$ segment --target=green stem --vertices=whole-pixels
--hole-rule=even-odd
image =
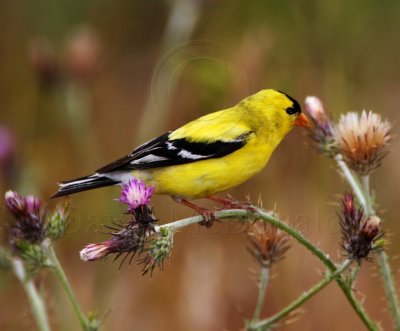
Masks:
[[[362,189],[357,179],[352,173],[345,162],[344,163],[343,157],[340,153],[335,156],[335,159],[345,178],[348,182],[352,188],[353,191],[357,197],[361,205],[366,206],[366,200],[363,193]]]
[[[322,261],[326,265],[330,272],[334,273],[337,270],[335,264],[330,260],[329,256],[302,235],[302,234],[279,219],[271,212],[267,212],[258,208],[253,208],[251,211],[242,209],[228,209],[214,212],[214,216],[218,219],[262,219],[287,233],[294,238],[314,255]],[[378,330],[378,328],[373,321],[371,321],[362,306],[354,296],[352,290],[342,277],[337,277],[336,281],[342,290],[351,305],[365,325],[367,329],[373,331]],[[170,228],[174,231],[189,225],[203,221],[203,216],[195,216],[170,223],[154,228],[158,233],[161,228]]]
[[[378,252],[381,277],[385,285],[385,291],[390,309],[392,314],[395,326],[395,330],[400,331],[400,314],[399,303],[392,273],[391,268],[388,257],[384,250]]]
[[[47,248],[49,258],[52,264],[52,269],[60,282],[67,295],[76,314],[79,320],[82,330],[86,331],[90,330],[89,322],[88,320],[82,311],[80,306],[70,285],[66,275],[60,264],[53,248],[50,244]]]
[[[265,302],[265,296],[268,283],[269,279],[269,269],[265,267],[262,267],[260,271],[259,290],[259,292],[256,306],[252,321],[254,323],[258,321],[259,321]]]
[[[47,315],[44,303],[37,290],[32,280],[27,278],[25,268],[22,261],[17,258],[12,259],[12,264],[13,270],[16,276],[21,283],[29,299],[33,315],[37,323],[38,327],[40,331],[51,331],[49,324]]]
[[[349,268],[353,261],[348,259],[347,258],[335,272],[328,272],[322,280],[306,291],[302,293],[299,297],[283,309],[273,316],[250,325],[249,330],[266,330],[275,323],[281,319],[286,316],[299,307],[312,297],[345,271]]]
[[[360,269],[360,264],[357,264],[351,271],[349,281],[351,287],[354,288],[356,279],[359,272],[361,268]]]
[[[365,196],[365,201],[366,201],[365,205],[365,209],[367,216],[371,216],[375,214],[375,212],[372,205],[372,200],[370,192],[370,176],[368,175],[361,177],[363,189]]]
[[[400,331],[400,307],[393,276],[388,257],[385,251],[382,250],[378,252],[380,272],[389,306],[395,326],[397,331]],[[357,180],[350,170],[339,153],[335,158],[345,177],[353,189],[360,203],[364,208],[368,217],[375,214],[372,204],[369,181],[369,176],[363,176],[362,179],[363,188],[361,189],[357,182]]]

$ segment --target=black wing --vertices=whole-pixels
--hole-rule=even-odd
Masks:
[[[234,139],[227,141],[218,140],[210,142],[192,142],[185,139],[179,139],[169,140],[168,138],[171,132],[168,132],[163,135],[148,142],[138,147],[130,154],[97,170],[96,173],[105,173],[114,171],[135,170],[147,169],[161,167],[177,165],[203,160],[222,157],[227,155],[239,149],[245,145],[247,138],[251,132],[241,135]]]

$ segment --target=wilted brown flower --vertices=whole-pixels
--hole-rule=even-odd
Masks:
[[[338,124],[333,129],[333,135],[340,152],[343,156],[345,161],[349,166],[352,169],[362,176],[367,175],[374,170],[380,165],[382,160],[387,154],[385,148],[388,144],[391,138],[390,130],[392,125],[387,121],[383,121],[380,115],[372,112],[362,111],[361,116],[357,113],[351,112],[341,116]]]
[[[314,127],[310,129],[310,137],[314,140],[319,151],[329,157],[333,157],[337,153],[337,149],[335,147],[335,142],[332,133],[332,125],[330,120],[324,109],[322,101],[318,98],[313,96],[308,96],[305,100],[305,109],[309,114]]]
[[[369,253],[374,249],[374,244],[383,234],[380,230],[380,219],[376,216],[371,216],[367,218],[364,218],[362,207],[358,208],[355,207],[354,198],[351,193],[345,193],[342,202],[342,209],[339,215],[342,234],[342,246],[345,250],[350,258],[358,260],[368,257]]]
[[[248,234],[250,240],[251,246],[248,248],[251,254],[255,257],[262,267],[269,268],[275,263],[284,258],[284,253],[290,248],[288,235],[281,231],[277,228],[261,220],[259,220],[251,224]]]

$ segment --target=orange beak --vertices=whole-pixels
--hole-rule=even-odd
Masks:
[[[297,117],[295,121],[294,120],[294,125],[304,127],[311,128],[311,123],[310,121],[304,113],[300,113]]]

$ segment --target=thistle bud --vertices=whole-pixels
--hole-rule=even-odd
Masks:
[[[146,250],[146,256],[139,262],[143,265],[142,272],[142,276],[148,273],[152,274],[155,268],[158,267],[161,271],[163,268],[164,262],[167,257],[169,257],[173,246],[173,230],[169,228],[161,228],[159,234],[155,235],[155,236],[149,245]]]
[[[47,255],[44,251],[40,245],[32,244],[26,241],[22,240],[18,242],[17,241],[16,246],[19,252],[19,256],[24,260],[27,270],[28,276],[32,276],[38,272],[42,268],[50,265],[48,261]]]
[[[335,142],[332,135],[332,125],[330,120],[324,109],[322,101],[318,98],[313,96],[308,96],[305,100],[305,108],[309,115],[313,124],[313,129],[310,130],[310,134],[311,138],[315,141],[317,148],[320,152],[329,157],[333,157],[337,152],[335,146]]]
[[[147,235],[143,228],[137,224],[135,225],[129,224],[119,230],[111,233],[112,237],[104,242],[99,243],[89,244],[82,249],[80,253],[80,256],[83,261],[95,261],[106,257],[111,254],[117,254],[118,257],[125,253],[127,257],[131,253],[133,257],[137,252],[141,252],[146,242]]]
[[[66,229],[67,225],[67,221],[69,213],[68,207],[65,205],[60,205],[56,207],[56,208],[52,213],[48,215],[47,222],[46,233],[49,238],[53,240],[56,240],[62,237]]]
[[[80,252],[80,258],[84,261],[93,261],[101,259],[110,254],[109,249],[113,243],[109,240],[101,243],[87,244]]]
[[[339,215],[342,234],[342,246],[350,258],[358,260],[365,258],[367,258],[370,252],[375,249],[375,242],[383,235],[379,228],[380,224],[380,219],[376,216],[372,216],[366,219],[364,218],[363,211],[361,207],[357,209],[355,206],[353,194],[345,193],[342,202],[342,211]]]
[[[339,150],[348,166],[362,176],[368,175],[380,165],[382,160],[387,154],[386,147],[389,143],[391,139],[391,124],[387,121],[383,121],[380,115],[372,112],[363,111],[360,115],[354,111],[341,116],[338,124],[333,129],[333,135]]]
[[[366,219],[361,229],[361,233],[365,238],[369,238],[371,240],[375,239],[379,233],[380,231],[380,225],[381,221],[380,218],[374,215]]]
[[[262,268],[271,268],[272,265],[283,259],[286,252],[290,247],[289,242],[289,237],[277,228],[261,220],[260,220],[253,223],[250,227],[248,234],[251,246],[248,249],[251,254],[259,263]]]
[[[5,194],[5,202],[6,206],[11,213],[17,218],[19,218],[25,216],[26,211],[26,207],[25,200],[17,192],[13,191],[7,191]]]
[[[21,239],[33,243],[41,243],[45,237],[45,225],[42,219],[41,212],[41,204],[40,200],[33,196],[22,197],[17,192],[9,191],[5,195],[5,202],[6,206],[16,219],[15,225],[11,226],[9,233],[10,235],[9,239],[11,244]]]

